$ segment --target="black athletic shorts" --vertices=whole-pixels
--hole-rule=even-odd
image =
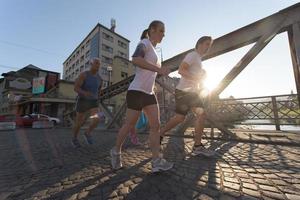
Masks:
[[[77,97],[75,108],[76,112],[82,113],[88,111],[93,108],[98,108],[98,100],[96,99],[86,99],[81,97]]]
[[[152,95],[145,93],[141,91],[131,90],[129,90],[126,96],[127,108],[134,110],[141,111],[142,109],[143,108],[149,105],[157,104],[157,100],[155,95],[153,93]]]
[[[187,92],[180,90],[176,89],[175,92],[175,101],[176,107],[175,112],[178,114],[185,115],[190,111],[192,107],[202,107],[203,109],[204,105],[203,102],[197,93],[191,92]]]

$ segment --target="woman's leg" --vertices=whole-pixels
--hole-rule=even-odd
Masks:
[[[159,114],[159,109],[157,104],[152,104],[154,105],[149,105],[143,108],[143,110],[148,120],[150,129],[149,142],[150,148],[152,152],[152,155],[153,159],[158,158],[160,149],[159,140],[160,135],[159,134],[160,123]]]

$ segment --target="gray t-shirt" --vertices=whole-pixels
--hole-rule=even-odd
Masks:
[[[202,59],[200,54],[195,51],[192,51],[186,55],[182,62],[184,62],[188,64],[189,66],[188,71],[195,75],[197,75],[196,74],[200,76],[205,74],[205,70],[202,67]],[[198,92],[202,87],[203,89],[203,80],[199,81],[191,80],[186,78],[182,76],[176,88],[177,89],[188,92]]]

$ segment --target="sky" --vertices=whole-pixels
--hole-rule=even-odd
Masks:
[[[166,27],[165,37],[160,45],[163,53],[163,59],[165,60],[189,49],[193,48],[198,38],[204,35],[209,35],[216,38],[270,15],[299,2],[292,0],[253,0],[249,1],[231,0],[192,0],[188,1],[178,0],[154,0],[150,1],[142,0],[130,0],[126,1],[116,0],[83,0],[0,0],[0,74],[8,71],[20,69],[28,64],[32,64],[41,68],[62,73],[63,65],[61,65],[77,46],[94,27],[98,23],[110,27],[111,17],[117,20],[116,32],[130,40],[130,56],[135,49],[141,33],[149,24],[153,20],[158,19],[164,22]],[[289,49],[286,32],[275,37],[270,43],[224,91],[220,97],[247,97],[288,94],[296,89]],[[212,89],[253,45],[245,47],[206,61],[202,64],[208,73],[207,86]],[[174,72],[171,76],[178,76]]]

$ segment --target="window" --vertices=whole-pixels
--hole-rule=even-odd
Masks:
[[[104,75],[108,75],[109,74],[106,68],[101,68],[103,76]]]
[[[128,68],[129,64],[128,62],[123,60],[122,64],[124,64],[121,66]]]
[[[112,64],[113,63],[113,59],[105,56],[102,56],[102,62],[109,63],[107,64]]]
[[[102,32],[103,38],[109,41],[113,42],[113,37],[110,35],[106,33]]]
[[[84,55],[80,57],[80,62],[83,62],[84,60]]]
[[[102,50],[112,53],[113,53],[113,48],[104,44],[102,44]]]
[[[86,58],[88,59],[90,55],[90,51],[88,50],[85,55]]]
[[[122,42],[123,41],[118,40],[118,45],[121,47],[126,49],[127,47],[126,43]]]
[[[81,50],[81,54],[84,50],[84,46],[82,46],[80,52]]]
[[[76,66],[78,66],[79,62],[79,60],[76,61]]]
[[[86,45],[87,48],[90,44],[90,40],[91,39],[87,40]]]
[[[124,53],[120,51],[118,51],[119,56],[123,57],[127,57],[128,56]]]
[[[121,72],[121,77],[123,78],[127,78],[128,77],[128,73],[124,72]]]
[[[81,73],[84,69],[84,66],[82,66],[84,65],[80,66],[80,71]]]
[[[108,81],[103,81],[103,88],[106,88],[108,85]]]
[[[72,66],[72,71],[74,69],[75,65],[74,63]]]
[[[89,66],[89,62],[86,62],[85,64],[85,68],[88,68]]]

